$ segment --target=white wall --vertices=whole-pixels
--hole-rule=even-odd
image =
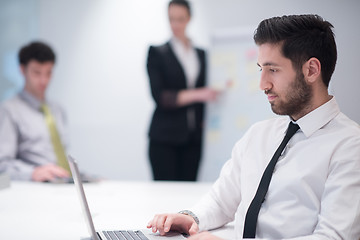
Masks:
[[[49,94],[53,98],[63,103],[68,112],[70,139],[70,151],[86,171],[111,178],[124,179],[147,179],[151,178],[146,152],[147,146],[147,129],[153,105],[149,92],[145,66],[148,45],[153,42],[161,42],[168,38],[166,16],[162,13],[166,12],[166,1],[136,1],[119,1],[113,0],[101,1],[93,0],[71,1],[45,1],[41,1],[40,36],[53,44],[57,51],[59,58]]]
[[[86,171],[111,178],[121,179],[144,180],[151,179],[150,166],[148,162],[147,151],[148,138],[147,133],[153,108],[146,70],[146,63],[147,51],[150,44],[160,44],[169,39],[170,33],[167,18],[167,1],[162,0],[152,1],[139,0],[135,1],[124,1],[112,0],[50,1],[42,0],[41,4],[40,19],[40,37],[52,43],[58,54],[58,61],[52,84],[49,91],[49,96],[63,104],[67,110],[70,126],[70,151]],[[201,28],[195,16],[189,30],[190,34]],[[193,39],[200,40],[205,37],[199,36]]]
[[[82,169],[111,178],[121,179],[142,180],[151,179],[150,169],[147,157],[147,131],[153,107],[145,66],[148,46],[164,42],[170,36],[166,13],[168,0],[78,0],[74,1],[68,0],[57,1],[39,0],[39,37],[51,43],[57,52],[58,60],[49,94],[54,99],[62,103],[67,110],[69,122],[70,142],[70,152],[79,162]],[[326,0],[315,1],[311,0],[295,1],[284,0],[272,1],[262,0],[256,1],[246,0],[192,0],[194,17],[188,32],[199,46],[209,47],[209,34],[216,29],[227,27],[256,26],[262,19],[276,15],[303,13],[318,13],[334,24],[337,37],[339,56],[338,63],[331,89],[335,94],[344,112],[356,121],[360,123],[360,111],[352,102],[360,103],[360,95],[356,93],[360,88],[360,83],[357,76],[357,58],[360,54],[360,29],[357,25],[360,21],[360,3],[356,0],[349,1]],[[220,169],[215,169],[210,173],[214,179]]]
[[[38,35],[37,28],[38,30],[38,20],[37,15],[39,7],[37,0],[1,0],[0,3],[0,78],[0,101],[4,100],[11,97],[23,88],[23,79],[19,69],[17,55],[19,46],[21,46]]]

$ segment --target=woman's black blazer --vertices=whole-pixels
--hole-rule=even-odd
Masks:
[[[148,53],[147,65],[147,69],[150,81],[151,92],[156,105],[150,125],[149,134],[150,139],[159,142],[165,142],[171,144],[183,144],[189,139],[190,129],[188,125],[187,114],[188,109],[194,109],[195,113],[195,136],[201,141],[202,135],[204,112],[204,103],[197,103],[182,107],[176,107],[176,101],[177,95],[179,91],[187,88],[184,71],[180,63],[176,57],[169,41],[163,45],[159,46],[150,46]],[[196,48],[200,64],[200,72],[196,81],[195,88],[204,87],[206,83],[206,59],[204,50]]]

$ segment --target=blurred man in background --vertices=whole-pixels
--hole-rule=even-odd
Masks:
[[[69,177],[69,168],[66,161],[65,148],[65,129],[66,117],[62,108],[57,104],[48,100],[45,95],[51,79],[56,57],[54,51],[47,44],[40,42],[33,42],[21,48],[18,54],[21,72],[24,77],[25,83],[23,90],[14,97],[1,104],[0,109],[0,172],[5,172],[9,174],[12,180],[39,181],[51,181],[58,178],[64,178]]]

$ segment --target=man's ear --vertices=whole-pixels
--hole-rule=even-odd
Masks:
[[[321,64],[319,60],[317,58],[313,57],[308,60],[308,61],[304,63],[303,68],[303,73],[305,78],[307,82],[312,83],[316,81],[317,79],[321,78]]]

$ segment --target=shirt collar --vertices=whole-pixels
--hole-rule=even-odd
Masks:
[[[322,105],[301,118],[296,121],[297,124],[299,124],[300,128],[305,135],[306,137],[310,137],[315,132],[323,127],[335,117],[340,113],[340,109],[338,105],[334,96],[332,96],[332,98],[327,102]]]
[[[181,49],[185,49],[185,46],[181,40],[174,36],[172,36],[172,38],[170,39],[170,43],[173,47],[180,48],[181,46]],[[189,42],[190,48],[193,48],[193,44],[191,40],[189,38]]]
[[[43,102],[40,101],[31,94],[24,89],[19,94],[20,98],[23,100],[33,108],[39,110],[40,110],[40,108],[43,103]]]

